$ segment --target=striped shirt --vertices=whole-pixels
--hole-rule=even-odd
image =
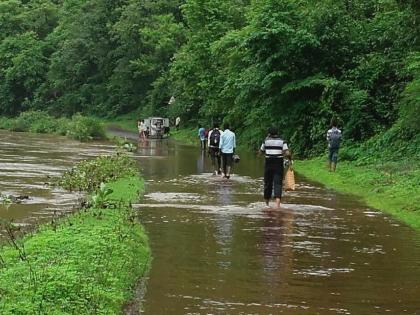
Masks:
[[[263,143],[262,144],[260,150],[264,152],[265,152],[265,157],[270,159],[275,158],[283,158],[283,152],[289,149],[286,142],[279,138],[275,138],[267,137]]]

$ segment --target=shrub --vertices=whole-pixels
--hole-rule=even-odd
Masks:
[[[83,191],[92,192],[98,190],[103,182],[105,183],[119,178],[139,175],[135,161],[129,158],[126,154],[119,152],[110,156],[100,156],[93,160],[86,160],[81,162],[70,170],[65,172],[58,183],[60,186],[68,190],[75,191]]]
[[[51,118],[46,112],[40,111],[28,111],[26,112],[22,112],[17,118],[13,120],[10,130],[13,131],[20,131],[24,132],[27,131],[31,131],[31,127],[36,124],[39,124],[42,120],[43,122],[51,120]]]
[[[102,124],[98,119],[91,117],[85,117],[79,114],[73,116],[71,121],[69,125],[69,129],[67,135],[72,138],[77,140],[84,141],[95,139],[105,139],[105,132],[104,128]]]

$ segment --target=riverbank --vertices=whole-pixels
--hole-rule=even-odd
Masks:
[[[60,179],[75,191],[85,187],[92,191],[88,202],[89,206],[67,217],[55,220],[39,227],[36,233],[17,240],[14,236],[14,226],[10,224],[4,225],[8,232],[9,245],[3,246],[0,250],[0,314],[120,314],[124,306],[133,297],[133,288],[148,269],[151,255],[145,230],[136,218],[136,213],[131,207],[131,203],[137,200],[144,187],[144,181],[137,175],[138,171],[132,168],[134,163],[127,162],[128,157],[116,156],[108,158],[104,157],[80,163],[76,168],[68,172]]]
[[[307,178],[321,183],[327,187],[340,192],[352,194],[363,200],[367,205],[390,214],[414,228],[420,229],[420,169],[417,161],[396,161],[384,163],[380,161],[366,165],[359,166],[354,162],[343,161],[338,163],[337,171],[334,173],[327,170],[325,158],[315,158],[317,159],[295,161],[295,170]]]

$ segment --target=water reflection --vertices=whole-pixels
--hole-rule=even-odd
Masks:
[[[298,179],[298,190],[285,195],[282,210],[264,211],[261,193],[263,161],[250,154],[241,153],[241,162],[230,181],[210,174],[211,164],[208,158],[193,148],[168,141],[169,155],[164,159],[146,157],[138,159],[147,179],[146,195],[143,203],[136,206],[140,211],[149,233],[154,257],[142,313],[149,314],[272,314],[306,315],[321,314],[417,314],[420,304],[417,299],[419,288],[420,265],[414,262],[420,258],[420,234],[398,224],[389,217],[367,209],[350,197],[341,195]],[[388,299],[387,295],[396,296],[396,300]]]

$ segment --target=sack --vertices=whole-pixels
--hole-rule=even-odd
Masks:
[[[216,129],[215,129],[211,132],[210,139],[210,145],[218,147],[219,146],[220,136],[220,131]]]
[[[336,129],[332,131],[329,136],[329,140],[330,148],[333,149],[338,149],[340,145],[341,138],[341,134],[338,129]]]
[[[232,158],[234,162],[235,163],[239,163],[240,159],[239,155],[235,154],[232,156]]]
[[[284,180],[284,184],[283,186],[285,191],[295,190],[295,185],[294,170],[289,167],[286,172]]]

